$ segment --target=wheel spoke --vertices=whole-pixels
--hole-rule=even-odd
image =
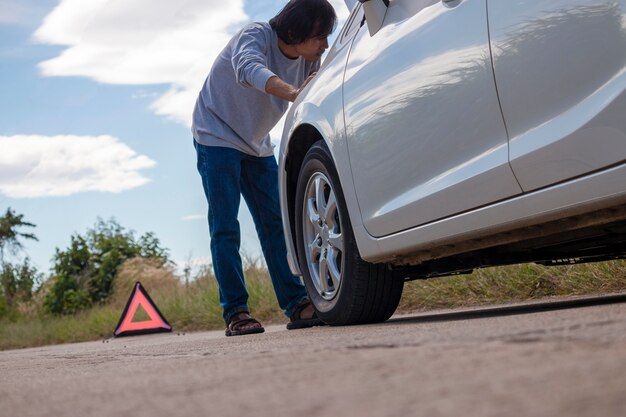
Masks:
[[[343,236],[341,233],[331,233],[328,240],[329,244],[334,248],[339,251],[342,252],[344,251],[344,247]]]
[[[322,220],[322,221],[326,221],[325,214],[325,206],[326,208],[324,193],[324,184],[321,178],[317,178],[315,181],[315,196],[317,208],[317,211]]]
[[[331,191],[327,202],[324,207],[323,213],[323,217],[324,221],[328,224],[328,226],[332,228],[335,224],[334,213],[337,207],[336,203],[337,204],[334,192]]]
[[[321,248],[319,244],[318,243],[318,238],[316,235],[316,238],[310,243],[308,247],[311,261],[314,262],[317,258],[317,254],[318,256],[321,252]]]
[[[314,198],[309,198],[307,201],[307,213],[309,220],[314,227],[315,231],[319,233],[319,231],[320,227],[318,222],[319,222],[320,217],[315,207],[315,202]]]
[[[341,274],[337,268],[336,259],[332,259],[334,260],[328,260],[327,265],[328,263],[328,269],[330,277],[332,281],[333,288],[335,289],[339,288],[340,278],[341,280]]]
[[[329,291],[328,290],[328,283],[327,279],[328,271],[328,261],[326,257],[322,251],[322,254],[319,261],[319,275],[320,285],[323,292]]]

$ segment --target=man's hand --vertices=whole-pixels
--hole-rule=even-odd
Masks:
[[[308,84],[317,74],[317,72],[314,72],[310,74],[297,91],[299,93],[295,96],[299,95],[299,94]]]
[[[269,79],[266,84],[265,89],[267,93],[291,102],[294,102],[300,93],[308,84],[315,76],[318,73],[314,72],[307,78],[299,88],[297,88],[281,80],[278,76],[274,76]]]

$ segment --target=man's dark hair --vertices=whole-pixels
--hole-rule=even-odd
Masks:
[[[274,17],[269,22],[272,28],[276,31],[279,38],[286,43],[290,45],[301,43],[308,39],[325,36],[327,36],[334,30],[337,18],[334,10],[331,4],[326,0],[290,0],[286,6]]]

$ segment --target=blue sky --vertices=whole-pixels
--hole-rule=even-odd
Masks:
[[[207,207],[197,172],[189,125],[195,99],[214,58],[233,33],[246,22],[267,20],[284,5],[286,1],[270,0],[89,0],[0,0],[0,211],[10,207],[36,225],[37,242],[26,242],[25,251],[40,271],[48,273],[55,248],[66,249],[74,232],[82,234],[100,218],[115,218],[121,225],[140,234],[153,231],[180,267],[190,258],[195,265],[209,263],[209,241],[205,215]],[[261,253],[252,221],[246,207],[240,210],[243,250],[254,257]],[[348,12],[342,0],[332,0],[342,21]],[[273,141],[280,140],[281,123],[272,132]]]

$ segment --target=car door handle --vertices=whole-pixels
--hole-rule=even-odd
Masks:
[[[458,6],[463,0],[441,0],[444,5],[451,8]]]

